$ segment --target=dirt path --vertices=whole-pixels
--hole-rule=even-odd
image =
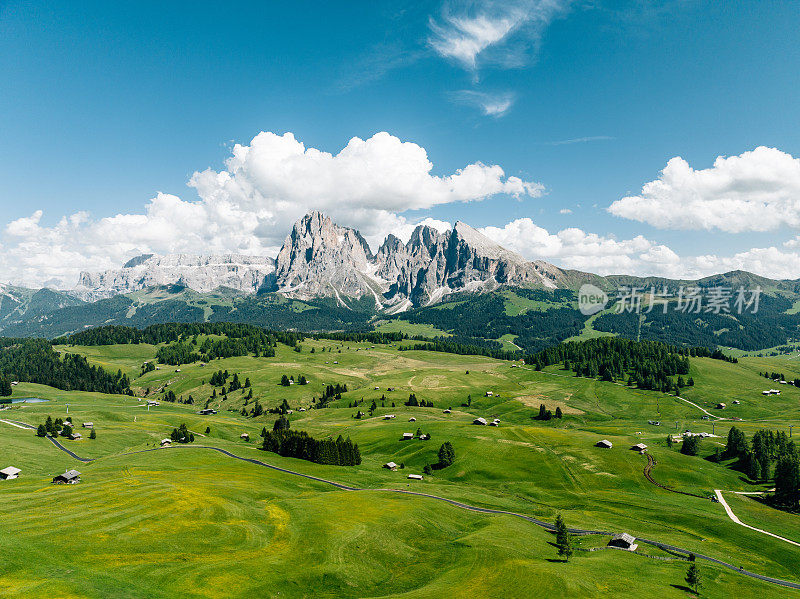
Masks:
[[[791,540],[767,531],[749,525],[742,522],[734,513],[724,498],[721,490],[716,489],[715,492],[719,502],[721,503],[730,519],[734,522],[742,526],[752,530],[786,542],[796,546],[800,547],[800,543]]]
[[[708,500],[710,498],[703,496],[678,490],[672,488],[655,481],[652,476],[652,469],[657,463],[649,452],[647,455],[648,462],[643,471],[645,478],[650,482],[658,487],[671,492]]]
[[[727,420],[726,418],[717,416],[709,412],[700,406],[686,399],[679,396],[674,396],[675,398],[680,400],[690,405],[691,405],[700,410],[709,416],[718,420]]]

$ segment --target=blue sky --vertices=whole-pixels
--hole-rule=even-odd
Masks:
[[[423,218],[442,226],[462,219],[524,255],[590,271],[695,276],[741,267],[772,276],[800,278],[800,160],[800,9],[796,3],[623,2],[548,0],[467,3],[437,2],[149,3],[0,2],[0,124],[1,280],[34,281],[69,286],[80,269],[108,268],[141,251],[274,253],[297,214],[318,206],[346,225],[360,227],[374,246],[389,230],[404,235]],[[371,141],[347,159],[300,166],[281,136],[288,132],[305,147],[337,155],[355,137],[366,140],[383,131],[398,143]],[[227,163],[235,143],[247,147],[259,132],[271,133],[236,171]],[[448,177],[478,164],[502,167],[503,175],[481,171],[482,182],[460,181],[457,193]],[[659,182],[660,172],[677,157],[670,180]],[[419,166],[419,152],[426,152],[432,170]],[[527,186],[510,185],[508,177],[519,177]],[[713,169],[717,156],[733,157]]]

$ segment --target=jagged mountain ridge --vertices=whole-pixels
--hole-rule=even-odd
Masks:
[[[429,305],[452,293],[466,291],[489,291],[504,285],[558,288],[564,281],[562,270],[545,262],[530,262],[495,243],[465,223],[457,222],[452,230],[442,233],[428,226],[417,226],[406,245],[394,235],[388,235],[375,256],[361,235],[356,230],[337,225],[320,213],[312,212],[297,222],[285,242],[277,259],[276,272],[276,290],[291,297],[306,299],[322,296],[331,296],[343,303],[342,297],[373,297],[377,308],[395,312],[412,306]]]
[[[672,287],[691,281],[676,281],[655,277],[644,278],[622,275],[604,277],[572,270],[563,270],[544,261],[529,261],[495,243],[465,223],[457,222],[451,230],[440,232],[428,226],[417,226],[407,243],[390,234],[374,255],[362,234],[354,229],[341,226],[319,212],[311,212],[295,223],[275,260],[266,257],[229,254],[200,256],[181,254],[162,256],[145,254],[132,258],[123,267],[99,273],[82,273],[77,287],[69,292],[1,286],[0,294],[0,326],[32,319],[48,319],[50,312],[73,308],[83,302],[128,295],[163,287],[175,286],[206,294],[225,289],[225,294],[244,297],[272,292],[284,297],[304,301],[328,298],[341,308],[375,312],[389,315],[438,303],[450,295],[465,292],[482,293],[504,288],[578,289],[582,283],[592,283],[611,292],[621,285]],[[699,285],[745,283],[791,297],[800,293],[799,281],[776,281],[737,271],[695,281]]]
[[[111,269],[99,273],[81,272],[77,286],[70,292],[78,298],[92,301],[153,287],[168,285],[187,287],[199,292],[209,292],[220,287],[228,287],[243,293],[253,293],[274,287],[275,260],[266,257],[231,254],[217,255],[201,255],[175,254],[163,256],[144,254],[131,259],[120,269]]]
[[[392,234],[388,236],[375,255],[358,230],[338,225],[319,212],[311,212],[296,222],[287,237],[276,259],[231,254],[200,256],[181,254],[161,256],[145,254],[133,258],[120,268],[97,273],[83,272],[71,294],[83,300],[97,300],[159,286],[176,285],[207,293],[219,287],[232,288],[244,294],[275,291],[288,297],[306,300],[330,296],[345,308],[349,299],[372,298],[377,309],[392,313],[416,306],[429,305],[452,293],[466,291],[480,292],[492,290],[504,285],[556,288],[566,283],[562,270],[545,262],[530,262],[493,242],[465,223],[457,222],[452,230],[442,233],[428,226],[418,226],[406,244]]]

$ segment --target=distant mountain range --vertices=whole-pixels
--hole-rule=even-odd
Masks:
[[[563,271],[543,261],[529,262],[517,254],[503,248],[464,223],[457,222],[453,230],[443,234],[428,226],[417,227],[406,245],[393,235],[388,236],[375,256],[359,231],[338,225],[318,212],[312,212],[295,223],[276,259],[237,255],[204,256],[178,255],[158,256],[147,254],[134,258],[120,268],[99,273],[82,272],[76,287],[69,294],[88,301],[111,297],[157,286],[176,285],[202,292],[210,292],[220,287],[234,289],[242,293],[277,292],[289,297],[304,299],[332,297],[345,307],[347,298],[373,297],[376,309],[394,312],[422,305],[429,305],[454,292],[493,290],[502,285],[557,287],[566,285],[567,281]]]
[[[486,313],[468,327],[456,321],[439,329],[471,339],[495,339],[507,333],[530,348],[568,337],[587,320],[577,311],[575,291],[584,283],[591,283],[613,295],[619,286],[678,288],[682,285],[760,288],[765,292],[764,315],[754,318],[688,316],[650,319],[645,335],[669,341],[710,343],[715,339],[748,348],[773,346],[800,337],[794,319],[800,322],[800,281],[777,281],[737,270],[696,281],[679,281],[654,277],[602,276],[560,268],[543,261],[529,261],[497,244],[461,221],[444,234],[428,226],[417,226],[407,244],[390,234],[374,255],[359,231],[338,225],[318,212],[311,212],[295,223],[275,260],[266,257],[235,255],[140,255],[119,268],[98,273],[82,272],[74,290],[61,291],[0,285],[0,333],[7,336],[40,335],[50,337],[107,323],[140,326],[167,321],[231,320],[256,323],[269,327],[314,330],[367,328],[386,318],[422,323],[447,322],[444,310],[433,309],[461,303]],[[599,321],[609,333],[631,335],[631,326],[641,335],[641,327],[628,322],[629,316],[604,313]],[[533,312],[541,315],[508,312],[508,294],[544,305]],[[770,326],[772,335],[750,330],[755,326]],[[705,336],[681,330],[694,327],[705,329]]]

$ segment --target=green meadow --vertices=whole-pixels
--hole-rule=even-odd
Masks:
[[[680,396],[722,419],[709,418],[698,408],[673,396],[580,377],[554,366],[543,371],[483,357],[400,350],[397,346],[305,339],[301,353],[279,344],[274,358],[234,357],[202,365],[166,366],[140,376],[142,362],[154,359],[157,346],[141,345],[56,348],[85,355],[91,363],[132,376],[136,397],[65,391],[23,382],[14,388],[14,397],[40,397],[48,403],[14,404],[0,412],[0,419],[39,425],[47,416],[71,418],[85,438],[61,443],[91,463],[80,463],[31,431],[0,422],[0,468],[13,465],[23,469],[19,479],[0,482],[0,597],[685,597],[686,560],[642,543],[637,553],[588,549],[606,546],[608,535],[578,537],[578,550],[567,563],[557,558],[553,534],[516,516],[475,513],[435,499],[390,491],[409,490],[550,521],[560,513],[570,527],[628,533],[713,557],[762,575],[800,582],[800,548],[732,523],[719,503],[658,488],[642,475],[648,458],[629,448],[642,441],[656,460],[654,479],[675,489],[707,497],[721,488],[735,513],[748,524],[800,542],[800,519],[735,492],[761,490],[730,465],[707,461],[733,424],[750,434],[761,428],[785,430],[800,418],[800,389],[786,385],[778,398],[760,395],[774,384],[757,373],[770,368],[798,377],[800,369],[783,359],[742,357],[737,365],[704,358],[690,360],[694,384]],[[318,437],[350,437],[361,448],[361,466],[325,466],[258,450],[261,429],[273,425],[276,415],[242,416],[257,401],[266,408],[277,407],[285,399],[292,408],[291,427]],[[704,597],[800,597],[800,591],[779,587],[700,560]],[[666,445],[667,435],[688,429],[720,435],[703,441],[700,457],[689,457]],[[253,400],[240,390],[212,399],[211,375],[219,369],[251,380]],[[437,461],[437,449],[448,440],[456,451],[455,463],[418,481],[406,479]],[[287,470],[364,489],[355,492],[225,456],[206,447],[218,448]],[[195,443],[158,450],[159,442],[183,422],[195,435]],[[327,384],[345,383],[349,390],[323,410],[312,408]],[[73,486],[50,484],[52,477],[68,468],[79,469],[83,482]],[[562,410],[565,418],[543,422],[532,419],[541,404]],[[195,401],[193,405],[163,402],[165,389]],[[435,405],[428,408],[403,406],[410,393]],[[308,378],[309,385],[280,386],[282,375]],[[501,420],[498,427],[472,425],[476,417]],[[431,440],[400,440],[420,428]],[[219,412],[205,417],[195,413],[207,403]],[[79,424],[91,421],[98,438],[94,439]],[[395,472],[381,467],[389,460],[404,466]],[[594,447],[599,439],[611,440],[612,450]],[[355,419],[376,401],[375,414]],[[160,401],[148,409],[139,398]]]

